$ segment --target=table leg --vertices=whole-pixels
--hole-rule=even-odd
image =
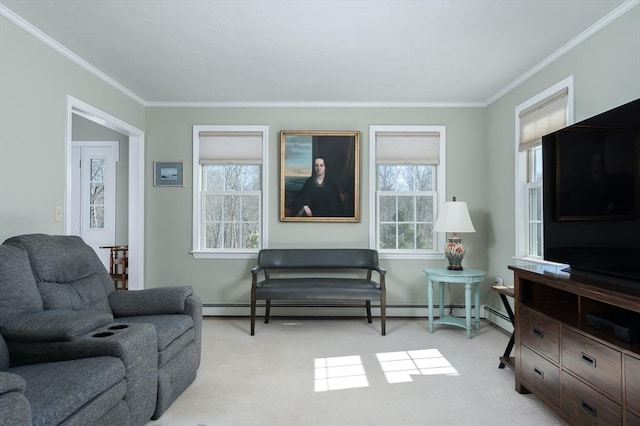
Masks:
[[[444,293],[444,282],[439,282],[439,317],[440,319],[444,318],[445,314]]]
[[[479,293],[479,288],[477,283],[474,287],[475,295],[475,326],[476,330],[479,330],[480,316],[480,309],[479,300],[480,302]]]
[[[505,361],[509,362],[511,367],[513,368],[513,364],[509,358],[514,345],[514,338],[515,330],[512,332],[509,340],[499,364],[499,368],[502,369],[505,367]],[[511,324],[514,325],[514,314],[506,296],[501,293],[499,295],[506,310]]]
[[[428,320],[429,332],[432,333],[433,331],[433,281],[430,279],[428,279],[427,287],[428,295]]]
[[[469,282],[465,282],[465,308],[466,324],[466,328],[467,338],[470,339],[471,337],[471,298],[472,284]]]

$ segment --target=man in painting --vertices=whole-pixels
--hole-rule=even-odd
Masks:
[[[321,217],[344,216],[344,201],[336,183],[326,176],[326,164],[325,157],[314,157],[313,168],[313,174],[305,182],[294,201],[292,210],[297,217]]]

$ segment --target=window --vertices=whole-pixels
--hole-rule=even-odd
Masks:
[[[542,156],[542,136],[566,126],[572,121],[573,78],[569,77],[526,102],[516,107],[516,144],[517,148],[516,173],[516,258],[534,261],[543,261],[543,255]]]
[[[432,231],[437,215],[438,206],[444,202],[445,174],[444,155],[445,157],[445,126],[370,126],[370,171],[371,205],[370,210],[373,214],[370,233],[371,246],[387,257],[401,257],[405,258],[418,257],[422,259],[429,258],[429,253],[435,258],[442,257],[441,248],[444,244],[444,237]]]
[[[193,252],[195,257],[209,257],[225,255],[243,255],[255,253],[264,246],[266,235],[266,196],[265,189],[266,175],[265,166],[266,162],[268,128],[264,126],[193,126],[193,180],[194,184],[193,205]]]

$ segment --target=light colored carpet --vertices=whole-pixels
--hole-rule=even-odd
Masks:
[[[532,395],[520,395],[514,389],[514,373],[507,368],[498,370],[499,358],[510,336],[484,321],[468,340],[463,329],[449,326],[436,326],[432,335],[428,332],[426,320],[388,318],[386,337],[379,334],[379,320],[370,325],[363,319],[272,318],[270,324],[256,323],[256,336],[249,336],[249,318],[205,318],[203,328],[202,362],[196,380],[158,421],[150,422],[147,426],[246,425],[283,426],[352,425],[564,425],[561,420]]]

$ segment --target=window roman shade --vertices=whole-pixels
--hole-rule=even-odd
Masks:
[[[440,152],[439,153],[440,139],[440,133],[404,133],[378,132],[376,135],[376,162],[390,164],[431,164],[435,165],[439,164]]]
[[[568,89],[564,89],[546,98],[532,106],[521,111],[519,115],[520,121],[520,138],[519,147],[520,151],[526,150],[540,143],[543,136],[554,131],[561,129],[567,125]]]
[[[201,164],[214,163],[245,163],[262,164],[262,133],[255,132],[250,132],[244,133],[200,132],[199,137],[199,161]]]

